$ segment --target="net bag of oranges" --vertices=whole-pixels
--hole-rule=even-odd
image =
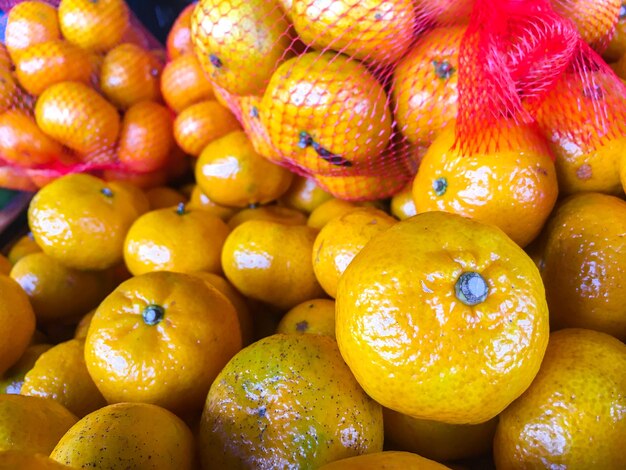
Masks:
[[[335,196],[354,200],[383,198],[395,194],[412,181],[425,154],[434,146],[453,148],[464,157],[512,151],[520,155],[535,150],[548,153],[556,163],[559,186],[564,193],[586,190],[617,192],[619,187],[618,157],[624,144],[625,86],[599,55],[610,45],[620,18],[621,0],[305,0],[201,0],[189,13],[193,51],[212,86],[216,98],[236,115],[258,154],[312,179]],[[443,191],[444,181],[433,181],[432,194]]]
[[[3,0],[0,4],[3,16],[4,32],[0,48],[0,186],[14,189],[33,190],[62,175],[74,172],[90,172],[109,179],[164,180],[174,164],[184,158],[173,139],[172,114],[162,101],[160,90],[160,77],[165,59],[164,50],[132,14],[123,0],[101,0],[19,1]]]

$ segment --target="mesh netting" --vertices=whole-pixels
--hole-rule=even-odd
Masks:
[[[624,135],[624,86],[599,56],[612,38],[620,12],[621,1],[525,0],[387,0],[201,0],[191,14],[191,36],[196,56],[212,85],[216,99],[228,106],[241,122],[258,153],[305,176],[311,177],[333,194],[348,199],[385,198],[400,190],[416,173],[421,156],[446,125],[456,125],[457,144],[467,156],[508,148],[523,148],[529,142],[516,142],[515,136],[525,133],[507,132],[511,127],[529,126],[544,134],[551,144],[559,167],[559,154],[575,145],[585,158]],[[584,175],[578,167],[571,171]]]

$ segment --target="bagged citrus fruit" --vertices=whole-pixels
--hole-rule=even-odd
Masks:
[[[164,66],[165,50],[131,13],[124,0],[25,0],[0,1],[0,8],[4,14],[0,68],[0,187],[29,190],[42,186],[64,174],[80,172],[88,172],[115,178],[135,174],[166,173],[175,161],[186,157],[175,146],[173,118],[163,100],[160,77]]]
[[[356,200],[382,198],[397,194],[412,181],[426,152],[434,145],[449,157],[437,163],[438,167],[458,165],[452,161],[482,157],[482,162],[473,168],[458,168],[453,171],[493,177],[485,192],[478,175],[467,188],[449,185],[456,199],[448,204],[474,211],[471,202],[458,200],[466,195],[479,206],[481,190],[498,199],[496,184],[510,186],[502,199],[509,208],[539,200],[540,212],[529,235],[517,237],[522,245],[535,236],[557,197],[557,182],[568,192],[588,190],[618,191],[619,174],[614,168],[624,133],[622,121],[626,110],[624,85],[598,55],[610,44],[620,17],[620,2],[587,0],[418,0],[364,0],[201,0],[183,16],[189,23],[191,48],[212,87],[213,99],[228,107],[239,120],[257,153],[312,180],[337,197]],[[181,61],[181,51],[188,53],[189,44],[172,47],[173,61]],[[489,222],[500,211],[489,209],[477,217]],[[438,175],[428,183],[432,191],[441,186]],[[524,193],[523,182],[515,186],[510,180],[529,181],[530,189]],[[519,162],[523,171],[515,173],[508,162]],[[505,161],[492,171],[491,162]]]

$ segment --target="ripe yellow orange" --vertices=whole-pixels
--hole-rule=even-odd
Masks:
[[[10,248],[7,256],[9,260],[13,265],[20,259],[28,254],[42,251],[41,249],[34,240],[32,232],[29,233],[19,238]]]
[[[198,185],[194,185],[188,206],[190,208],[201,209],[222,219],[223,220],[229,220],[239,209],[234,207],[222,206],[214,202],[206,196]]]
[[[417,214],[416,209],[412,194],[412,181],[404,189],[393,196],[391,200],[391,207],[390,205],[391,214],[400,220],[403,220]]]
[[[17,62],[21,54],[30,47],[37,44],[62,38],[56,9],[52,5],[39,1],[25,1],[17,3],[10,11],[7,20],[5,34],[5,40],[6,48],[14,62]]]
[[[335,338],[335,301],[328,299],[312,299],[297,305],[288,311],[281,319],[276,329],[276,333],[293,334],[321,334]]]
[[[232,216],[228,221],[228,226],[232,229],[249,220],[267,220],[288,225],[306,225],[307,219],[304,213],[293,209],[276,205],[254,207],[243,209]]]
[[[35,329],[35,316],[33,310],[26,294],[18,283],[6,275],[0,275],[0,374],[4,374],[6,370],[18,361],[28,346]]]

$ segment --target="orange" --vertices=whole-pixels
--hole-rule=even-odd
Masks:
[[[416,209],[412,194],[412,181],[402,190],[394,195],[391,200],[391,207],[390,205],[391,214],[400,220],[403,220],[417,214]]]
[[[202,280],[186,274],[167,272],[153,272],[134,277],[122,283],[100,305],[91,321],[85,345],[85,358],[89,372],[100,391],[109,403],[126,402],[151,403],[180,412],[200,409],[211,384],[221,369],[241,347],[241,333],[235,309],[225,296]]]
[[[304,301],[324,296],[323,291],[315,277],[310,254],[318,231],[310,227],[299,225],[292,226],[266,220],[250,220],[236,227],[227,238],[222,251],[222,267],[227,278],[238,290],[246,296],[266,303],[285,311]]]
[[[371,73],[360,63],[345,56],[328,52],[322,54],[311,52],[287,61],[277,68],[272,77],[261,102],[260,117],[274,146],[289,160],[315,173],[331,173],[370,160],[384,150],[391,136],[391,114],[389,110],[385,91]],[[329,116],[332,116],[332,125],[329,125]]]
[[[410,174],[404,171],[388,168],[389,173],[385,173],[385,166],[380,164],[380,162],[376,162],[370,174],[360,174],[357,172],[348,173],[341,176],[317,175],[316,180],[320,187],[331,194],[335,197],[341,199],[355,201],[369,201],[391,197],[403,189],[410,179]]]
[[[498,419],[494,418],[483,423],[474,425],[458,425],[418,419],[387,409],[383,409],[385,428],[385,440],[391,448],[416,453],[424,457],[439,461],[451,461],[481,457],[490,453]]]
[[[45,455],[31,452],[26,450],[8,450],[0,452],[0,470],[12,470],[16,469],[25,470],[68,470],[71,468],[54,461]]]
[[[32,46],[23,52],[16,64],[16,77],[23,88],[32,95],[38,96],[50,86],[57,83],[67,81],[75,81],[90,84],[93,68],[91,60],[88,53],[66,41],[54,40]]]
[[[616,25],[614,33],[602,55],[607,61],[612,62],[617,60],[626,54],[626,6],[623,1],[619,8],[618,21]]]
[[[0,112],[3,112],[15,106],[19,91],[16,83],[10,70],[8,69],[0,69]]]
[[[127,110],[122,121],[119,142],[118,156],[119,160],[128,170],[138,172],[150,172],[161,168],[165,165],[174,145],[173,126],[172,119],[167,108],[157,103],[150,101],[144,101],[133,105]]]
[[[254,207],[243,209],[231,217],[228,221],[228,226],[232,229],[249,220],[266,220],[288,225],[306,225],[307,219],[305,214],[297,210],[275,205]]]
[[[321,334],[335,338],[335,301],[327,299],[312,299],[297,305],[291,309],[283,316],[278,325],[276,331],[277,333],[292,334]]]
[[[160,168],[160,169],[150,172],[139,173],[129,172],[123,169],[117,170],[112,169],[103,171],[102,176],[105,181],[122,181],[142,189],[147,189],[163,185],[167,183],[170,176],[165,168]]]
[[[393,451],[386,451],[384,452],[377,452],[339,460],[333,462],[319,467],[319,470],[376,470],[380,469],[399,470],[411,469],[428,470],[443,470],[451,468],[418,455],[407,452]]]
[[[11,276],[24,290],[27,294],[31,303],[38,321],[42,323],[49,323],[64,319],[71,319],[81,315],[96,307],[101,300],[108,294],[111,287],[102,272],[81,271],[67,267],[56,259],[42,252],[25,255],[14,266],[11,272]]]
[[[289,24],[275,1],[259,0],[200,0],[191,16],[191,39],[197,56],[201,65],[212,81],[227,91],[236,95],[244,95],[261,93],[278,64],[290,55],[287,51],[291,44],[291,40],[288,35]]]
[[[626,394],[626,345],[606,334],[582,329],[567,329],[551,334],[545,357],[538,375],[527,391],[501,414],[494,442],[494,458],[497,468],[585,468],[620,469],[626,467],[626,455],[623,451],[626,421],[623,411]]]
[[[224,220],[228,219],[237,213],[238,209],[236,208],[218,205],[206,196],[198,185],[194,185],[188,206],[188,208],[201,209]]]
[[[194,443],[192,433],[181,419],[164,409],[150,404],[130,403],[122,403],[104,407],[84,417],[68,430],[50,454],[51,459],[68,465],[73,468],[86,468],[93,465],[110,470],[141,469],[182,470],[191,470],[197,468],[194,464]]]
[[[17,282],[5,275],[0,275],[0,374],[2,374],[18,361],[28,346],[35,330],[35,315],[27,296]]]
[[[161,98],[160,85],[160,78],[163,66],[156,56],[149,51],[133,44],[126,43],[116,47],[106,54],[101,70],[100,85],[105,96],[120,109],[128,109],[134,104],[144,101],[157,101]]]
[[[76,416],[81,417],[106,405],[105,400],[96,387],[86,368],[84,356],[84,340],[72,339],[71,340],[58,344],[42,354],[35,363],[33,368],[25,375],[20,394],[28,396],[48,397],[60,403]]]
[[[292,183],[289,189],[279,200],[281,204],[309,214],[320,205],[328,200],[332,199],[332,195],[322,189],[313,178],[308,178],[296,175],[293,179]]]
[[[37,100],[35,111],[36,123],[45,134],[79,153],[88,154],[113,145],[117,139],[120,127],[120,120],[117,111],[111,104],[95,91],[86,85],[78,82],[62,82],[48,87]]]
[[[307,221],[307,225],[320,231],[330,220],[343,214],[347,213],[360,207],[360,203],[351,202],[333,198],[321,204],[311,212]]]
[[[622,0],[551,0],[551,3],[556,12],[573,21],[584,40],[593,47],[603,50],[612,36],[615,26],[618,21]]]
[[[270,162],[255,152],[250,141],[243,131],[235,131],[213,141],[204,148],[196,165],[195,172],[197,184],[208,197],[217,204],[229,206],[244,207],[253,204],[264,204],[275,200],[282,196],[288,189],[294,175],[286,169]]]
[[[204,468],[317,468],[325,463],[346,457],[382,450],[383,440],[382,408],[364,393],[343,361],[334,339],[323,335],[290,335],[278,334],[263,339],[242,350],[222,370],[209,391],[200,423],[199,446]]]
[[[168,106],[176,113],[180,113],[185,109],[193,104],[214,98],[213,87],[206,77],[196,57],[192,52],[178,57],[167,64],[163,70],[161,77],[161,91],[164,99]]]
[[[60,39],[61,35],[56,8],[48,4],[41,1],[23,1],[13,6],[9,12],[7,20],[4,41],[6,48],[14,62],[17,62],[21,54],[30,47],[34,45],[53,40]]]
[[[340,279],[336,300],[336,336],[343,357],[368,395],[387,408],[417,418],[456,424],[478,424],[493,418],[526,390],[537,373],[547,345],[549,330],[547,305],[540,275],[532,260],[498,228],[445,212],[429,212],[404,220],[371,239],[347,268]]]
[[[312,259],[313,267],[317,280],[329,296],[335,298],[340,277],[354,258],[362,249],[372,237],[379,233],[383,232],[395,224],[396,220],[384,212],[373,208],[364,207],[355,209],[330,220],[320,231],[315,240],[312,252]]]
[[[10,368],[5,372],[0,380],[0,393],[13,394],[19,394],[23,383],[25,374],[32,369],[36,361],[41,355],[53,346],[50,344],[31,344],[24,352],[18,361]]]
[[[41,249],[34,240],[32,232],[27,232],[29,233],[19,238],[11,247],[8,252],[7,256],[10,262],[14,264],[20,259],[28,254],[39,252],[41,251]]]
[[[124,0],[61,0],[58,10],[60,26],[63,35],[67,40],[84,49],[100,52],[104,52],[109,50],[119,43],[129,26],[129,11]]]
[[[133,224],[127,234],[124,245],[124,260],[130,272],[135,276],[153,271],[168,271],[185,272],[202,271],[221,272],[220,258],[222,247],[230,231],[228,227],[221,219],[202,210],[188,208],[182,203],[177,206],[151,211],[138,218]]]
[[[543,264],[542,275],[546,290],[552,329],[559,329],[571,327],[587,328],[604,332],[626,341],[626,296],[625,292],[626,272],[626,202],[616,197],[594,193],[585,193],[570,197],[557,208],[547,225],[542,256]]]
[[[193,45],[191,39],[191,17],[196,4],[196,2],[193,2],[182,10],[178,17],[177,17],[168,33],[166,41],[166,48],[168,59],[172,61],[185,54],[193,53]]]
[[[384,5],[376,0],[359,1],[347,0],[336,1],[331,6],[327,4],[311,4],[310,0],[293,0],[289,11],[290,17],[299,36],[305,43],[319,50],[333,49],[355,58],[378,65],[394,64],[405,54],[413,40],[414,31],[418,25],[413,0],[395,0]]]
[[[0,114],[0,154],[7,162],[24,167],[33,167],[54,162],[64,151],[61,144],[52,139],[42,132],[32,117],[24,111],[18,109],[14,109]]]
[[[241,122],[243,128],[250,140],[255,151],[273,163],[284,164],[284,158],[271,142],[265,126],[261,120],[259,111],[261,102],[261,97],[256,95],[247,95],[249,96],[239,97],[238,101],[232,109],[236,109],[240,108],[241,112],[237,114]]]
[[[74,337],[76,339],[86,339],[88,331],[92,319],[95,313],[95,309],[88,313],[83,316],[76,327]]]
[[[230,133],[241,129],[239,122],[230,110],[221,105],[216,101],[209,100],[200,102],[192,105],[188,107],[177,116],[174,122],[174,135],[177,143],[185,152],[193,156],[198,157],[206,146],[210,143]]]
[[[153,210],[176,206],[177,206],[181,203],[187,203],[187,197],[180,192],[172,188],[164,186],[157,186],[157,187],[146,190],[145,193],[150,205],[150,209]]]
[[[403,135],[413,144],[427,146],[431,144],[446,124],[454,120],[457,115],[459,55],[462,40],[466,26],[448,26],[435,28],[424,35],[421,39],[400,62],[394,72],[392,94],[394,105],[394,116]]]
[[[554,165],[550,157],[550,152],[542,138],[530,127],[516,126],[500,130],[495,138],[487,139],[489,148],[481,149],[477,154],[467,155],[460,148],[454,147],[455,139],[454,127],[450,126],[441,133],[426,153],[413,183],[413,198],[417,212],[444,211],[470,217],[482,222],[495,225],[501,229],[522,247],[531,242],[540,232],[556,201],[558,193],[557,179]]]
[[[13,266],[11,262],[7,257],[2,254],[0,254],[0,275],[9,275],[10,272]]]
[[[62,177],[51,183],[39,191],[31,201],[28,211],[28,221],[35,240],[45,253],[70,267],[78,269],[105,269],[119,263],[123,257],[124,238],[132,223],[141,214],[141,209],[136,202],[136,196],[126,188],[113,182],[109,183],[87,174],[74,174]]]
[[[21,450],[48,455],[62,436],[78,420],[75,416],[59,403],[49,398],[31,397],[12,394],[0,394],[0,451],[13,450]]]

